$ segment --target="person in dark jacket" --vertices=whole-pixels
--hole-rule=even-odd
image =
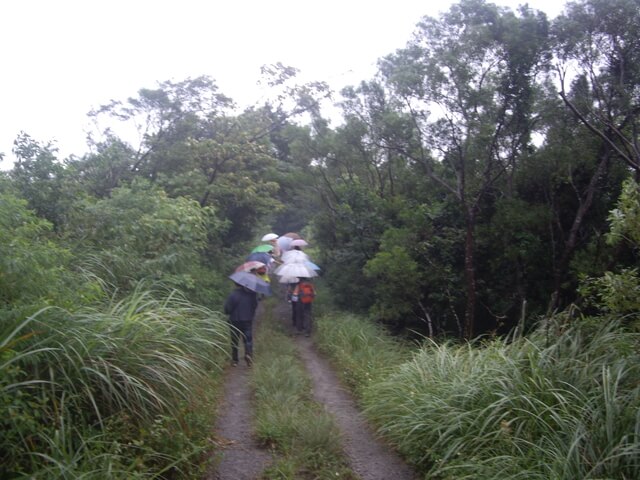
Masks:
[[[251,366],[253,353],[253,339],[252,328],[258,301],[256,293],[236,283],[237,287],[227,298],[224,304],[224,313],[229,315],[229,322],[231,325],[231,344],[232,362],[235,367],[238,363],[239,343],[241,336],[244,343],[245,360],[248,366]]]

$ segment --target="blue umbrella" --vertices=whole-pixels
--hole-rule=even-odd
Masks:
[[[306,266],[312,269],[318,271],[322,269],[316,264],[308,260],[304,262]]]
[[[254,292],[267,295],[271,295],[271,288],[269,284],[254,274],[252,273],[240,271],[241,272],[235,272],[228,277],[237,284],[238,284]]]
[[[268,266],[273,260],[273,258],[270,254],[262,252],[255,252],[253,253],[252,253],[246,257],[246,261],[258,261],[263,263]]]

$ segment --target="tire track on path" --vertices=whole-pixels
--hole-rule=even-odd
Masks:
[[[300,355],[313,382],[313,394],[316,401],[324,405],[327,411],[334,417],[342,435],[342,444],[352,469],[362,480],[415,480],[420,477],[402,460],[400,456],[380,439],[376,435],[356,406],[355,402],[349,392],[343,388],[337,376],[328,362],[317,351],[311,339],[297,336],[295,342]],[[285,324],[289,325],[286,309],[278,308],[279,316]]]
[[[253,414],[252,395],[249,383],[249,377],[250,369],[242,363],[235,367],[230,367],[225,379],[224,392],[221,407],[218,413],[215,428],[216,450],[215,454],[221,456],[216,469],[206,476],[204,480],[254,480],[260,478],[263,471],[272,461],[270,454],[265,450],[259,447],[253,436]],[[256,316],[257,320],[263,311],[261,305]]]

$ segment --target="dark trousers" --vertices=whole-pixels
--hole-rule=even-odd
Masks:
[[[297,307],[296,318],[296,327],[298,332],[304,331],[305,334],[310,335],[312,330],[312,303],[305,303],[298,301],[300,302],[296,302]]]
[[[231,322],[231,344],[232,360],[236,362],[238,361],[238,354],[240,338],[243,339],[245,355],[253,356],[252,322]]]

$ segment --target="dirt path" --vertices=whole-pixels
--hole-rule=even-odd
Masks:
[[[227,372],[222,403],[215,428],[216,447],[221,459],[217,465],[217,471],[212,471],[206,476],[206,480],[254,480],[260,478],[261,473],[271,461],[269,453],[257,445],[253,437],[253,414],[251,400],[251,393],[248,382],[249,374],[249,368],[242,362],[237,366],[232,368]],[[264,310],[259,307],[258,316]]]
[[[334,418],[341,432],[343,448],[349,460],[351,469],[363,480],[410,480],[419,478],[400,457],[377,437],[357,408],[355,402],[348,391],[342,387],[339,380],[327,361],[320,356],[316,350],[311,339],[298,336],[296,340],[296,345],[304,362],[313,384],[313,393],[316,400],[324,405],[326,409]]]
[[[326,410],[333,416],[341,432],[343,446],[353,471],[363,480],[411,480],[419,478],[393,450],[382,442],[369,427],[357,408],[349,393],[343,388],[327,361],[318,354],[311,339],[298,336],[293,340],[308,371],[313,384],[313,393],[316,400],[325,405]],[[260,478],[260,474],[269,463],[270,457],[265,451],[258,448],[253,441],[251,429],[251,404],[247,368],[242,364],[229,372],[225,389],[224,402],[216,429],[216,436],[222,450],[222,459],[218,467],[218,472],[208,476],[206,480],[254,480]],[[278,302],[274,307],[274,313],[290,329],[290,308],[285,302]]]

